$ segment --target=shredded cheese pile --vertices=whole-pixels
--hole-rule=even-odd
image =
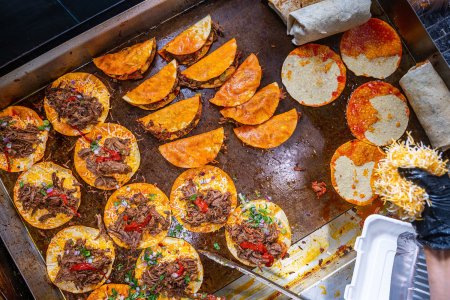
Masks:
[[[422,144],[416,144],[408,132],[408,137],[406,141],[398,141],[385,148],[386,156],[384,159],[380,160],[375,170],[376,179],[374,186],[376,192],[385,203],[388,202],[387,208],[389,212],[397,214],[402,220],[409,221],[413,221],[420,218],[426,202],[431,205],[428,195],[424,189],[402,178],[397,171],[398,167],[410,168],[414,167],[421,168],[432,174],[439,176],[443,175],[448,172],[446,167],[447,161],[442,159],[441,153]]]

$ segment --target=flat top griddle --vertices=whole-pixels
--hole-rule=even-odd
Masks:
[[[335,150],[342,144],[353,138],[347,126],[345,112],[348,99],[352,91],[358,86],[373,79],[356,76],[348,70],[345,90],[336,101],[323,107],[315,108],[301,106],[288,95],[277,108],[277,114],[295,108],[302,114],[294,134],[287,142],[277,148],[265,151],[244,146],[233,133],[231,123],[219,124],[220,117],[219,108],[209,103],[215,91],[211,89],[200,90],[204,107],[200,123],[188,136],[202,133],[224,125],[226,135],[226,148],[218,156],[216,165],[226,171],[234,180],[237,190],[251,199],[267,197],[283,208],[289,219],[293,234],[293,242],[297,241],[352,207],[335,193],[330,181],[329,162]],[[286,27],[275,13],[263,1],[245,0],[210,0],[129,41],[127,46],[150,37],[156,37],[159,49],[182,30],[208,14],[221,26],[225,35],[214,43],[210,52],[233,37],[237,39],[238,48],[243,54],[241,61],[251,53],[256,53],[263,69],[262,87],[275,81],[281,85],[280,71],[286,55],[295,48],[286,34]],[[177,168],[166,161],[156,149],[161,143],[140,128],[135,120],[150,113],[126,103],[121,97],[144,80],[119,82],[108,77],[91,63],[77,70],[94,74],[104,82],[111,94],[111,109],[107,121],[120,124],[131,130],[137,136],[141,157],[141,166],[130,182],[146,182],[155,184],[169,196],[173,182],[184,169]],[[73,170],[74,174],[82,185],[82,200],[79,210],[81,216],[54,230],[39,230],[26,224],[30,234],[37,247],[44,257],[49,241],[60,230],[68,226],[78,224],[97,227],[95,213],[103,213],[104,206],[112,191],[102,191],[88,186],[75,172],[73,162],[73,149],[77,138],[63,136],[51,129],[44,160],[53,161]],[[202,257],[205,273],[201,291],[214,292],[238,277],[240,273],[218,265]],[[225,244],[224,229],[208,234],[198,234],[185,231],[176,234],[193,244],[196,248],[214,251],[214,242],[220,245],[219,253],[228,258],[233,259]],[[117,246],[117,253],[110,281],[116,283],[124,282],[125,274],[133,268],[135,260],[140,251],[125,251]],[[415,63],[405,47],[401,65],[394,74],[385,80],[398,88],[398,79]],[[43,102],[44,92],[40,91],[19,104],[35,109],[44,119]],[[417,140],[428,141],[412,110],[408,129]],[[318,200],[311,188],[311,181],[324,181],[327,185],[328,192]],[[0,176],[10,196],[18,174],[8,174],[2,170]],[[316,42],[329,46],[339,54],[340,34]],[[167,63],[157,55],[145,78],[149,78]],[[176,101],[193,96],[196,92],[183,87]],[[373,16],[387,20],[378,5],[374,3],[372,9]],[[293,170],[297,166],[302,167],[303,171]],[[173,230],[177,224],[176,220],[172,225]]]

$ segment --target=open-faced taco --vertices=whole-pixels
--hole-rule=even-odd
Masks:
[[[217,38],[217,30],[211,19],[210,15],[208,15],[181,33],[168,43],[160,50],[158,52],[165,60],[169,61],[175,58],[180,64],[187,65],[194,63],[205,56],[212,44]]]
[[[160,294],[163,300],[166,296],[178,299],[181,297],[187,297],[191,296],[199,290],[202,284],[203,278],[203,267],[197,251],[186,240],[167,237],[156,246],[149,248],[143,250],[136,263],[135,276],[141,286],[151,287],[154,295]]]
[[[205,88],[214,88],[223,85],[232,75],[235,71],[238,63],[239,56],[237,52],[237,44],[235,39],[233,38],[214,51],[185,70],[180,73],[180,84],[192,89]]]
[[[238,68],[231,78],[224,83],[216,93],[214,97],[210,99],[210,102],[216,105],[228,107],[236,106],[247,102],[253,96],[260,84],[262,74],[262,70],[256,55],[252,53],[247,58]]]
[[[196,168],[207,164],[213,161],[217,156],[222,146],[225,137],[223,127],[204,133],[164,144],[158,147],[162,156],[173,165],[183,168]]]
[[[200,119],[202,111],[201,95],[197,93],[194,97],[179,101],[164,108],[137,120],[142,125],[144,129],[148,131],[153,135],[160,140],[172,140],[183,136],[189,133],[198,123]]]
[[[140,154],[137,142],[135,136],[126,128],[120,125],[111,123],[105,123],[95,127],[90,133],[79,138],[75,145],[74,158],[75,167],[77,172],[86,183],[97,188],[105,190],[117,189],[130,180],[139,167],[140,163]]]
[[[170,197],[170,203],[174,215],[181,224],[189,230],[195,232],[212,232],[217,230],[224,226],[230,214],[237,204],[236,188],[231,178],[224,171],[217,167],[207,165],[202,167],[185,171],[176,179],[173,185]]]
[[[233,107],[227,107],[219,111],[224,117],[232,119],[240,124],[249,125],[257,125],[266,121],[272,117],[275,112],[280,100],[281,94],[280,88],[276,82],[274,82],[261,89],[248,101],[240,105]]]
[[[143,78],[143,74],[148,70],[154,58],[156,51],[156,42],[154,37],[150,39],[123,49],[117,52],[104,55],[93,59],[93,63],[108,76],[119,80],[138,79]]]
[[[42,162],[32,166],[30,169],[20,175],[14,187],[14,203],[21,216],[30,224],[35,227],[42,229],[52,229],[62,225],[71,220],[74,216],[78,215],[77,210],[80,204],[81,196],[80,185],[70,170],[51,162]]]
[[[177,68],[177,64],[175,60],[173,60],[165,66],[157,73],[123,96],[123,99],[132,105],[139,107],[146,110],[155,110],[166,105],[175,99],[179,92],[180,88],[178,84]]]
[[[56,80],[47,88],[44,102],[44,106],[47,117],[56,131],[64,135],[75,136],[91,131],[93,127],[104,122],[107,117],[110,107],[110,95],[106,86],[98,78],[91,74],[87,73],[76,72],[74,73],[67,73]]]
[[[265,266],[270,267],[278,260],[284,258],[291,243],[291,230],[286,216],[284,212],[280,207],[273,203],[265,200],[255,200],[244,203],[238,207],[234,211],[227,222],[225,234],[228,248],[234,257],[244,264],[250,266]]]
[[[267,149],[277,147],[289,139],[294,132],[297,125],[298,117],[296,109],[289,110],[291,111],[280,114],[274,116],[267,121],[261,124],[252,126],[253,125],[245,125],[240,127],[234,128],[234,132],[239,139],[246,144],[256,148],[260,148]]]
[[[104,300],[102,299],[110,300],[114,300],[127,299],[130,293],[130,286],[125,284],[115,284],[111,283],[109,284],[105,284],[100,287],[96,289],[88,296],[87,300]]]
[[[113,264],[115,257],[114,245],[112,241],[104,236],[100,235],[100,231],[94,228],[83,226],[72,226],[59,231],[52,239],[48,247],[46,257],[47,270],[50,280],[60,289],[73,293],[82,293],[94,290],[102,285],[108,278],[112,270]]]
[[[116,244],[122,247],[135,249],[140,248],[140,249],[153,246],[162,240],[167,234],[171,220],[169,201],[166,195],[154,185],[145,183],[134,183],[122,187],[113,193],[109,198],[106,204],[104,212],[104,220],[107,231]]]
[[[1,138],[0,143],[0,168],[9,172],[20,172],[29,169],[33,164],[41,159],[44,155],[48,135],[49,125],[48,121],[44,121],[38,116],[36,112],[31,109],[21,106],[10,106],[0,112],[0,134]]]

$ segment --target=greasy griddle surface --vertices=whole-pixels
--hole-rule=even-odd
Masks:
[[[223,169],[234,179],[237,190],[252,199],[257,198],[255,191],[269,197],[285,210],[292,228],[294,242],[315,230],[351,207],[335,193],[331,185],[329,162],[334,152],[340,145],[353,138],[346,124],[345,109],[350,93],[359,85],[372,79],[356,76],[348,70],[346,88],[340,97],[331,104],[317,108],[301,106],[290,97],[280,102],[277,114],[295,107],[302,115],[294,134],[287,142],[275,149],[264,151],[244,146],[232,132],[233,125],[229,123],[223,124],[227,136],[226,149],[219,154],[217,166]],[[262,1],[248,0],[215,0],[199,6],[169,21],[129,42],[131,44],[149,37],[156,37],[159,48],[186,27],[208,14],[222,26],[225,36],[212,45],[212,50],[234,37],[243,56],[241,61],[251,53],[256,53],[263,68],[261,87],[275,81],[281,85],[280,71],[284,60],[288,53],[295,48],[286,34],[285,26],[275,13]],[[141,166],[130,182],[146,182],[155,184],[169,196],[172,184],[178,175],[185,170],[173,166],[162,157],[156,148],[161,143],[140,128],[135,120],[150,113],[130,105],[121,99],[125,93],[144,80],[117,82],[106,76],[91,63],[79,70],[95,74],[104,82],[111,93],[111,109],[107,121],[122,124],[133,132],[137,137],[141,155]],[[44,257],[49,242],[56,232],[70,225],[79,224],[96,227],[95,213],[101,213],[111,191],[105,192],[87,186],[74,170],[75,175],[83,185],[81,205],[79,211],[82,216],[55,230],[39,230],[28,226],[31,235]],[[77,138],[65,137],[51,130],[44,161],[50,160],[73,169],[73,149]],[[202,291],[213,292],[239,277],[239,273],[216,264],[202,257],[205,273]],[[201,90],[204,108],[200,123],[188,136],[199,134],[219,127],[219,109],[207,101],[213,96],[215,90]],[[232,258],[226,247],[223,229],[213,234],[196,234],[185,232],[179,234],[199,249],[215,250],[213,244],[217,242],[220,246],[220,255]],[[131,269],[139,252],[124,251],[117,247],[117,256],[111,282],[123,282],[126,271]],[[385,81],[398,87],[398,80],[414,63],[405,48],[400,68]],[[34,109],[44,118],[42,106],[44,96],[41,92],[26,100],[23,104]],[[414,114],[412,112],[408,129],[412,131],[414,137],[427,142],[426,138]],[[311,188],[311,181],[325,181],[329,191],[318,200]],[[1,172],[1,177],[10,195],[18,175]],[[340,34],[317,42],[329,46],[339,54]],[[149,73],[144,77],[149,78],[166,63],[157,55]],[[197,92],[183,88],[176,101],[193,96]],[[372,10],[375,17],[384,18],[375,5]],[[305,171],[294,171],[296,164]],[[120,263],[123,267],[117,270]]]

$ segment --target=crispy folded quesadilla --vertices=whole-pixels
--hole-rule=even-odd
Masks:
[[[110,107],[110,95],[107,88],[98,78],[91,74],[87,73],[76,72],[66,74],[57,79],[47,88],[44,102],[44,106],[47,117],[55,130],[64,135],[75,136],[90,132],[95,125],[103,123],[107,117]]]
[[[100,234],[100,231],[94,228],[78,225],[65,228],[57,233],[51,240],[47,250],[46,260],[48,276],[55,285],[62,290],[74,293],[83,293],[91,291],[101,286],[108,278],[112,270],[115,254],[114,245],[111,240]]]
[[[153,246],[162,240],[167,234],[171,222],[169,201],[166,195],[154,185],[145,183],[134,183],[122,187],[115,191],[109,198],[104,211],[104,220],[107,231],[116,244],[124,248],[141,249]]]
[[[240,124],[249,125],[257,125],[266,121],[272,117],[279,103],[281,92],[276,82],[268,85],[261,89],[248,101],[240,105],[233,107],[227,107],[221,110],[220,112],[224,117],[232,119]]]
[[[274,116],[264,123],[257,125],[245,125],[240,127],[234,128],[234,132],[239,139],[246,144],[253,147],[267,149],[277,147],[289,139],[294,132],[297,125],[298,114],[295,108],[290,111],[280,114]]]
[[[216,27],[212,21],[210,15],[208,15],[181,33],[168,43],[160,50],[158,52],[165,60],[170,61],[174,58],[179,64],[186,65],[193,64],[206,55],[213,42],[217,40],[217,31]]]
[[[223,106],[227,107],[240,105],[248,101],[253,96],[260,84],[262,74],[262,70],[257,57],[255,54],[250,54],[246,60],[241,64],[231,78],[224,83],[210,101],[212,103],[219,106]]]
[[[407,105],[407,101],[403,94],[395,87],[387,83],[379,81],[373,81],[364,84],[354,90],[348,103],[346,115],[349,127],[353,135],[358,139],[372,143],[379,146],[386,145],[400,138],[406,130],[409,119],[409,109]]]
[[[192,89],[205,88],[214,88],[222,85],[230,78],[237,68],[239,57],[237,50],[237,44],[235,39],[233,38],[202,59],[180,73],[180,84]]]
[[[196,168],[207,164],[213,161],[218,154],[222,146],[225,137],[223,127],[204,133],[175,141],[159,146],[159,150],[163,157],[172,164],[178,167],[185,168]]]
[[[95,127],[90,133],[79,138],[75,145],[74,158],[74,162],[77,172],[86,183],[97,188],[104,190],[109,190],[116,189],[128,182],[140,166],[140,154],[137,142],[135,136],[126,128],[120,125],[111,123],[105,123]]]
[[[371,204],[377,196],[374,192],[373,186],[375,178],[374,174],[374,170],[377,166],[379,160],[385,156],[383,152],[377,147],[365,142],[357,140],[351,140],[338,148],[335,152],[330,162],[331,174],[331,181],[334,188],[339,195],[347,201],[353,204],[361,206]]]
[[[142,125],[144,129],[148,131],[153,135],[160,140],[171,140],[176,139],[188,134],[198,123],[201,117],[202,109],[201,95],[197,93],[194,97],[177,102],[137,120]]]
[[[167,237],[155,247],[144,249],[137,260],[135,271],[135,276],[141,286],[151,287],[153,295],[159,295],[163,299],[166,297],[175,297],[175,299],[180,299],[180,297],[190,297],[200,289],[203,281],[203,267],[199,256],[196,250],[186,240],[175,238]]]
[[[105,284],[100,287],[96,289],[88,296],[87,300],[101,300],[105,299],[108,300],[112,300],[127,299],[130,293],[130,286],[125,284],[115,284],[111,283],[109,284]]]
[[[81,198],[80,185],[70,170],[62,167],[52,162],[42,162],[32,166],[31,168],[19,176],[14,187],[14,203],[18,211],[24,219],[26,221],[33,226],[42,229],[52,229],[62,225],[69,221],[78,214],[77,210],[80,204]]]
[[[225,237],[228,248],[235,258],[245,265],[262,267],[263,266],[270,267],[277,261],[284,258],[291,244],[291,231],[288,220],[283,210],[277,205],[271,202],[264,200],[254,200],[242,204],[233,211],[226,225]]]
[[[217,167],[207,165],[202,167],[185,171],[175,180],[170,196],[170,202],[174,215],[181,224],[190,231],[203,233],[216,231],[224,226],[230,214],[237,204],[237,198],[236,189],[232,180],[224,171]]]
[[[123,99],[132,105],[139,107],[146,110],[155,110],[166,105],[175,99],[179,92],[180,88],[178,84],[177,69],[177,64],[175,60],[173,60],[165,66],[157,73],[126,94]]]
[[[0,134],[2,138],[0,141],[0,169],[10,172],[19,172],[27,170],[44,156],[44,154],[48,137],[49,123],[47,120],[43,121],[34,110],[21,106],[10,106],[0,112]]]
[[[374,78],[383,79],[391,75],[398,67],[400,63],[402,54],[402,46],[401,41],[397,33],[388,23],[376,18],[371,18],[366,23],[351,29],[343,34],[341,41],[340,48],[342,58],[348,68],[359,76],[376,77]]]
[[[148,70],[155,56],[156,50],[156,41],[154,37],[145,41],[131,46],[114,53],[104,55],[93,59],[94,64],[107,75],[118,80],[139,79],[143,78],[143,74]]]
[[[283,64],[281,77],[283,83],[291,97],[303,105],[315,107],[322,106],[332,102],[341,94],[345,87],[346,79],[346,69],[344,64],[338,54],[326,46],[317,44],[306,44],[295,49],[287,56]]]

